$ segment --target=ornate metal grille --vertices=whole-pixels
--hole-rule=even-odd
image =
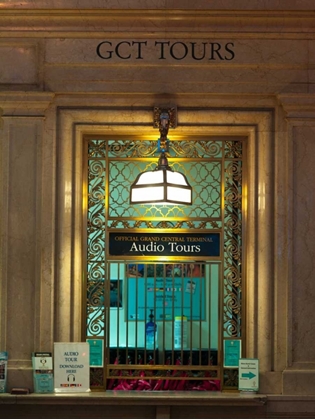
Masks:
[[[193,188],[193,206],[187,206],[129,205],[129,187],[138,173],[155,168],[157,149],[156,141],[134,138],[96,138],[86,137],[86,201],[84,219],[86,226],[86,252],[84,256],[85,266],[86,297],[84,301],[84,325],[83,336],[88,339],[103,338],[108,347],[110,307],[110,275],[108,248],[108,231],[146,231],[220,232],[223,239],[222,258],[216,260],[220,265],[222,271],[219,297],[220,301],[221,315],[218,319],[219,325],[217,367],[210,372],[210,376],[222,379],[221,388],[235,388],[235,367],[226,367],[224,363],[223,344],[226,340],[244,340],[242,293],[243,278],[242,273],[243,262],[242,257],[243,240],[242,229],[243,201],[242,197],[243,145],[243,139],[217,139],[193,138],[170,141],[169,164],[176,170],[185,174]],[[91,387],[106,387],[106,381],[114,378],[118,371],[92,367],[91,372]],[[165,378],[169,369],[160,366],[159,378]],[[123,271],[124,263],[117,262],[118,269]]]

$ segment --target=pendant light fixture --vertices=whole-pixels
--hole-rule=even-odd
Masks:
[[[159,149],[161,153],[159,158],[157,167],[152,171],[141,172],[131,186],[130,197],[130,204],[149,204],[172,205],[192,205],[192,188],[189,184],[186,176],[179,172],[175,171],[169,166],[167,156],[169,140],[167,138],[169,127],[175,128],[176,118],[175,108],[171,108],[163,111],[159,108],[154,108],[154,119],[155,123],[154,127],[159,128],[160,134],[159,145]]]

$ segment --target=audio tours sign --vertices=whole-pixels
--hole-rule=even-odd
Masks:
[[[139,256],[161,256],[198,257],[220,257],[220,233],[194,234],[156,233],[133,233],[109,232],[109,254],[112,256],[130,256],[134,257]]]
[[[83,343],[79,342],[75,343],[59,343],[54,343],[54,384],[55,392],[69,393],[78,392],[90,392],[90,367],[89,360],[90,362],[89,349],[90,351],[89,343]]]

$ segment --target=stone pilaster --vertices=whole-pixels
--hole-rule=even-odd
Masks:
[[[288,280],[288,323],[287,340],[288,354],[287,367],[283,375],[283,394],[315,394],[315,355],[313,350],[315,345],[314,331],[315,325],[314,306],[315,285],[314,281],[315,239],[315,197],[314,190],[315,168],[314,162],[315,150],[315,95],[308,94],[304,95],[279,95],[286,116],[288,131],[289,158],[288,163],[290,195],[287,205],[288,211],[288,225],[290,229]]]
[[[0,134],[1,140],[1,173],[0,177],[1,195],[1,246],[0,299],[1,313],[0,336],[0,348],[9,352],[9,380],[8,387],[31,385],[30,365],[31,351],[50,350],[53,334],[51,319],[53,315],[53,289],[51,272],[53,268],[53,253],[54,245],[52,231],[46,228],[51,225],[51,220],[47,224],[47,219],[53,219],[53,198],[51,184],[53,180],[50,154],[46,147],[50,137],[45,113],[53,98],[52,94],[30,93],[0,94],[0,106],[3,110]]]

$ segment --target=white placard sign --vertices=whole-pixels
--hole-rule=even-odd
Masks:
[[[76,343],[54,343],[54,391],[57,392],[67,393],[80,392],[90,392],[90,385],[89,344],[78,342]]]
[[[257,392],[259,389],[259,359],[241,358],[239,360],[239,391]]]

